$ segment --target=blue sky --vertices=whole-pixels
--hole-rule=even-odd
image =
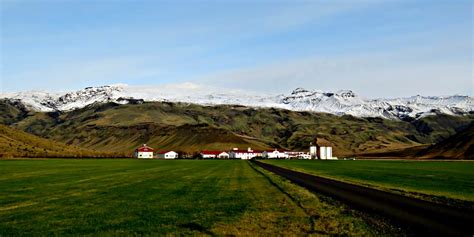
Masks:
[[[362,1],[357,0],[333,1],[251,1],[244,0],[214,1],[180,0],[176,1],[74,0],[0,0],[1,8],[1,92],[32,90],[72,90],[90,86],[123,83],[131,85],[152,85],[192,83],[225,88],[278,93],[287,93],[297,87],[330,91],[349,89],[367,97],[390,97],[416,95],[474,94],[473,63],[473,1],[437,1]]]

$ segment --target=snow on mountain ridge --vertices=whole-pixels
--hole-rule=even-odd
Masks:
[[[441,113],[456,115],[466,114],[474,111],[474,97],[456,95],[452,96],[415,96],[403,98],[385,99],[366,99],[349,90],[342,90],[334,93],[298,88],[292,91],[290,95],[267,95],[253,94],[236,90],[226,90],[219,88],[206,87],[189,83],[156,87],[133,87],[122,84],[96,87],[89,87],[73,92],[63,94],[42,92],[21,92],[0,95],[0,98],[19,100],[31,109],[41,111],[68,111],[84,107],[91,104],[98,103],[114,102],[122,104],[127,103],[135,103],[139,101],[163,101],[192,103],[205,105],[234,104],[255,107],[273,107],[299,111],[305,111],[324,112],[339,115],[349,114],[358,117],[380,117],[390,119],[398,119],[417,118],[432,114]]]

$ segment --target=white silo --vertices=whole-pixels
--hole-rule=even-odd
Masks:
[[[310,148],[310,153],[311,159],[315,159],[319,158],[317,156],[317,146],[311,145]]]
[[[327,150],[326,147],[320,147],[320,156],[319,158],[323,160],[327,159],[327,152],[326,154]]]
[[[332,159],[332,147],[326,147],[326,158],[328,159]]]

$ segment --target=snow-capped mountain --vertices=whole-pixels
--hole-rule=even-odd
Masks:
[[[57,93],[51,93],[36,91],[15,93],[3,95],[1,97],[9,99],[19,100],[32,109],[38,111],[50,112],[53,111],[67,111],[83,107],[95,103],[114,102],[119,99],[113,97],[117,92],[121,92],[123,88],[119,86],[102,86],[100,87],[88,87],[82,90],[63,94]]]
[[[406,98],[388,99],[367,99],[360,97],[351,91],[339,91],[335,93],[327,93],[316,91],[310,91],[300,88],[293,91],[291,95],[284,98],[281,103],[288,105],[290,109],[295,110],[324,112],[341,115],[347,114],[359,117],[378,117],[394,119],[417,118],[433,114],[441,113],[453,115],[462,115],[474,111],[474,98],[467,96],[428,97],[418,96],[414,96]]]
[[[298,88],[288,95],[266,95],[256,94],[235,90],[225,90],[217,88],[204,87],[188,83],[178,85],[155,87],[133,87],[125,85],[118,85],[95,87],[88,87],[78,91],[66,93],[51,93],[35,91],[5,94],[0,95],[0,98],[19,101],[33,110],[49,112],[54,111],[68,111],[84,107],[91,104],[98,103],[113,102],[122,104],[131,103],[141,103],[145,101],[163,101],[192,103],[205,105],[234,104],[255,107],[273,107],[299,111],[305,111],[324,112],[339,115],[349,114],[358,117],[379,117],[391,119],[419,118],[427,115],[441,113],[455,115],[463,115],[474,111],[474,97],[460,95],[441,97],[432,97],[414,96],[405,98],[387,99],[367,99],[359,96],[349,90],[339,91],[334,93],[308,90]]]

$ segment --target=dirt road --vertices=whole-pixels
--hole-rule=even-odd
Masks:
[[[459,209],[422,200],[361,186],[328,179],[283,168],[258,161],[253,161],[259,166],[267,170],[286,178],[295,183],[310,190],[329,196],[344,202],[350,206],[365,211],[377,213],[392,219],[408,227],[418,235],[443,236],[474,236],[474,214],[472,211]]]

